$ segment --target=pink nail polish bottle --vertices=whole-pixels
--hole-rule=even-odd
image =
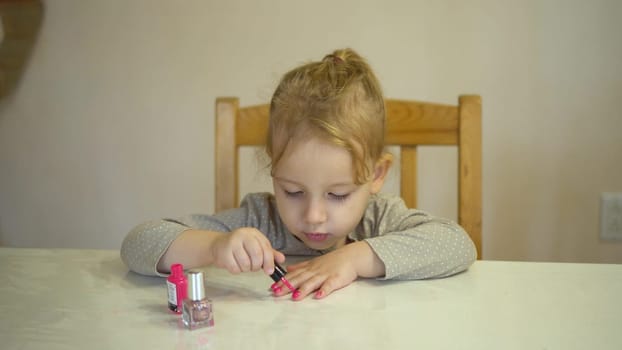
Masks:
[[[188,296],[183,303],[183,312],[182,316],[184,324],[191,330],[203,327],[210,327],[214,325],[213,310],[212,301],[206,297],[205,292],[203,276],[203,273],[199,271],[190,271],[188,274],[189,285],[188,292]]]
[[[182,264],[172,264],[171,267],[171,273],[167,280],[168,302],[168,306],[171,311],[178,313],[182,313],[182,304],[187,295],[187,280],[184,274]]]

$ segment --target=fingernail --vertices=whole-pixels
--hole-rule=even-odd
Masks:
[[[274,289],[273,287],[273,292],[274,294],[278,294],[281,293],[282,289],[281,287],[277,286]]]
[[[322,290],[318,290],[315,294],[315,298],[320,298],[324,296],[324,291]]]
[[[270,288],[273,290],[276,290],[274,289],[278,288],[278,282],[276,282],[272,284]]]
[[[298,299],[300,297],[301,293],[299,290],[295,290],[292,294],[292,298],[294,299]]]

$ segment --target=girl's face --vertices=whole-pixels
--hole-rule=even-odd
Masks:
[[[379,191],[384,180],[386,169],[376,170],[375,179],[361,185],[355,185],[351,154],[346,150],[315,137],[311,137],[289,144],[273,173],[273,183],[276,202],[282,221],[290,231],[310,248],[320,250],[344,245],[348,234],[352,232],[361,219],[366,208],[370,195]]]

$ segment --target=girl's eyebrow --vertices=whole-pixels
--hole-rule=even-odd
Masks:
[[[284,182],[292,184],[299,186],[301,186],[302,185],[294,181],[280,177],[276,176],[273,176],[274,179],[280,182]]]
[[[297,186],[304,187],[306,187],[305,186],[295,181],[284,178],[277,176],[273,176],[274,179],[280,182],[284,182],[292,184]],[[329,187],[330,187],[351,186],[355,184],[352,182],[340,182],[338,183],[330,184]]]

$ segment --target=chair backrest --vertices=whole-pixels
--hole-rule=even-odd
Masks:
[[[400,188],[401,196],[408,207],[415,208],[417,199],[417,147],[425,145],[454,145],[458,147],[458,222],[468,233],[475,243],[479,257],[481,258],[482,197],[481,97],[476,95],[460,95],[457,105],[451,105],[414,101],[386,99],[387,122],[386,127],[386,145],[400,147]],[[216,100],[216,126],[215,211],[219,211],[239,206],[238,171],[238,160],[239,148],[243,146],[264,146],[268,124],[269,104],[240,108],[238,97],[223,97]]]

